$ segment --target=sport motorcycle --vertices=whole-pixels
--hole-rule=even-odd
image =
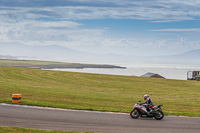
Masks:
[[[144,117],[153,118],[153,116],[156,120],[160,120],[164,118],[164,113],[162,111],[161,106],[164,106],[162,105],[157,105],[151,108],[152,109],[151,113],[146,109],[149,109],[145,107],[147,107],[147,104],[138,104],[142,101],[140,100],[133,106],[133,110],[130,112],[130,116],[134,119],[136,119],[140,117]]]

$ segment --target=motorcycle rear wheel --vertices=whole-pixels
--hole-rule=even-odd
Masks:
[[[130,116],[134,119],[137,119],[140,115],[140,114],[137,110],[133,110],[130,112]]]
[[[154,115],[153,117],[157,120],[159,120],[163,119],[164,115],[164,114],[161,110],[157,110]]]

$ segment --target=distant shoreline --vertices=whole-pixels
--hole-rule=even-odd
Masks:
[[[50,61],[44,61],[28,60],[14,60],[0,59],[0,66],[5,67],[13,67],[24,68],[41,69],[46,69],[63,68],[67,68],[65,69],[70,68],[78,69],[91,68],[107,68],[105,69],[109,68],[112,69],[116,68],[121,69],[126,69],[126,67],[124,67],[112,65],[102,64],[104,65],[96,64],[89,64],[73,63],[56,62]]]

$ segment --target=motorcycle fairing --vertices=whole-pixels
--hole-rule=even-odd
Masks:
[[[164,105],[157,105],[155,106],[151,109],[156,109],[161,107],[162,106]]]
[[[147,115],[147,111],[145,107],[137,107],[137,110],[141,113],[139,114]]]

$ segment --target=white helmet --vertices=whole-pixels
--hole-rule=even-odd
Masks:
[[[144,96],[144,100],[146,100],[149,96],[150,95],[146,94]]]

